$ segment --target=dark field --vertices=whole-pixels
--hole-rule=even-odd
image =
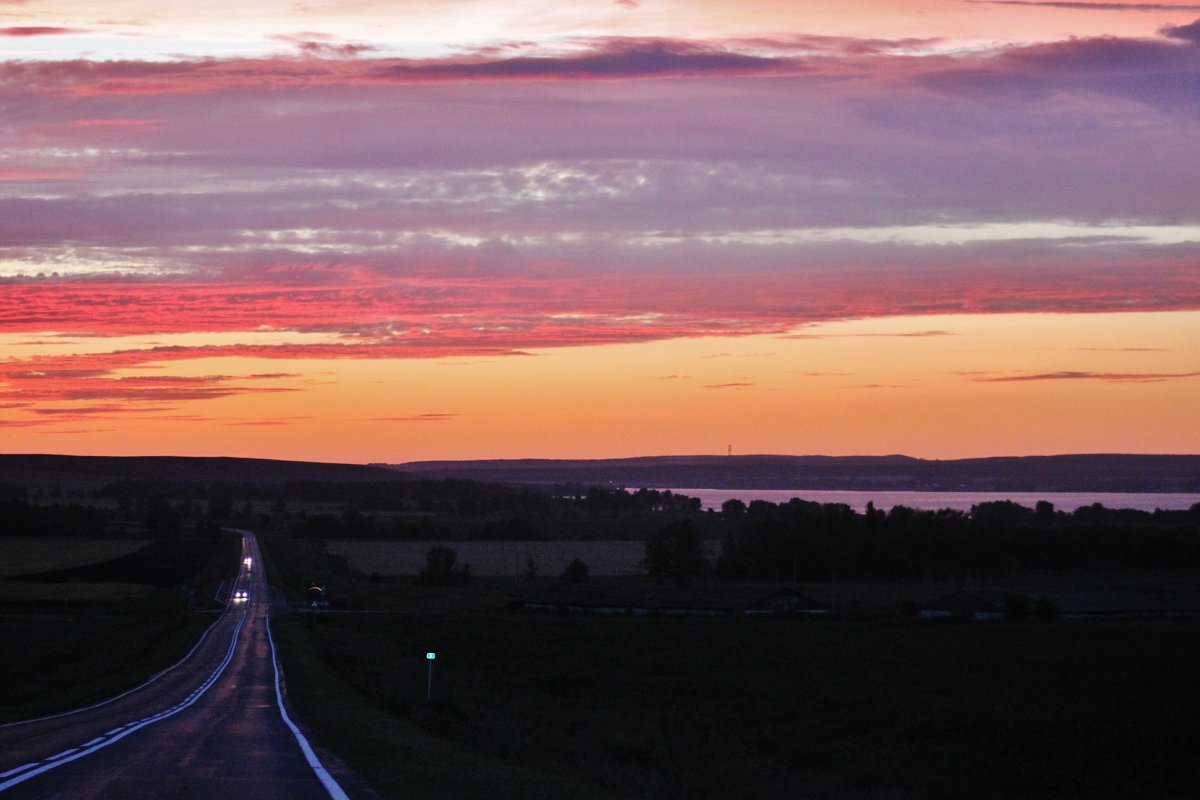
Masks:
[[[498,612],[431,615],[325,615],[311,630],[297,617],[279,621],[290,643],[319,659],[397,718],[476,751],[628,797],[680,798],[837,797],[1032,798],[1193,798],[1200,773],[1196,758],[1200,704],[1194,677],[1200,662],[1200,627],[1190,622],[1161,622],[941,624],[675,618],[555,617]],[[425,651],[437,651],[433,703],[425,702]],[[363,769],[403,772],[407,765],[386,759]]]
[[[213,620],[211,616],[182,617],[178,613],[7,615],[0,617],[0,650],[7,655],[0,662],[0,723],[37,717],[107,699],[135,685],[181,658]]]
[[[4,539],[5,575],[0,575],[0,597],[5,601],[0,618],[0,723],[42,716],[107,699],[138,684],[182,657],[212,622],[212,597],[219,581],[233,573],[240,548],[237,536],[214,540],[161,543],[131,541],[95,542],[76,540],[74,548],[63,547],[69,539]],[[196,590],[193,599],[185,600],[176,583],[190,582]],[[79,555],[91,554],[91,562],[68,558],[72,549]]]

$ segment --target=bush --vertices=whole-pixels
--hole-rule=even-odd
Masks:
[[[587,582],[589,571],[585,562],[578,558],[576,558],[569,563],[560,576],[560,580],[565,583],[577,584]]]
[[[457,559],[456,551],[444,545],[433,545],[427,553],[427,563],[420,573],[419,581],[422,586],[448,586],[468,583],[470,576],[470,570],[468,564],[461,567],[455,566]]]

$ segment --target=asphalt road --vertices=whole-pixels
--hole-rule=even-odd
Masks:
[[[294,800],[324,800],[375,795],[329,754],[317,754],[283,710],[268,628],[268,590],[256,540],[248,533],[243,540],[244,561],[230,592],[247,591],[247,601],[233,601],[187,659],[134,691],[102,704],[63,715],[0,727],[0,798],[130,798]]]

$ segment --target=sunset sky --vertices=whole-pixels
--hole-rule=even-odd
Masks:
[[[929,458],[1089,452],[1200,452],[1200,3],[883,0],[332,0],[292,1],[0,0],[0,452],[221,455],[351,462],[537,457],[587,458],[696,453],[905,454]]]

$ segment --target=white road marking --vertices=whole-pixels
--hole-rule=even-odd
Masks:
[[[271,649],[274,674],[275,690],[279,709],[283,720],[296,738],[308,764],[333,800],[349,800],[349,797],[321,763],[305,737],[287,714],[282,697],[280,673],[273,637],[270,629],[269,618],[264,617]]]
[[[8,723],[0,724],[0,728],[14,727],[31,723],[60,718],[77,714],[107,705],[130,695],[143,689],[187,662],[196,651],[204,642],[220,620],[228,610],[226,610],[213,622],[187,654],[182,657],[179,661],[157,673],[143,683],[118,695],[91,705],[52,715]]]
[[[114,729],[116,735],[101,737],[103,741],[89,747],[84,745],[66,750],[47,759],[43,762],[36,762],[6,773],[3,777],[10,776],[21,770],[27,770],[0,783],[0,793],[31,778],[90,755],[120,740],[142,728],[173,716],[196,702],[220,677],[233,659],[240,633],[246,618],[244,613],[232,634],[230,645],[223,660],[188,701],[118,729]]]

